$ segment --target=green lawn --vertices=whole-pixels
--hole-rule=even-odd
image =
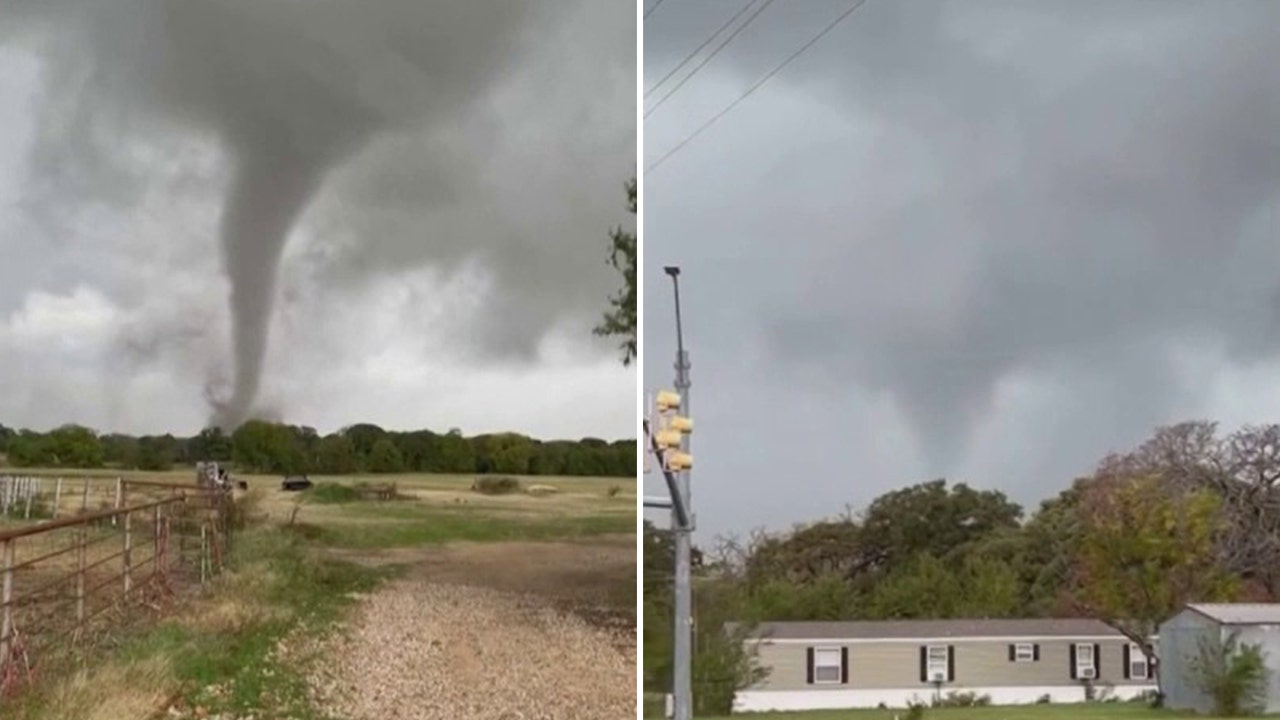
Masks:
[[[1006,706],[998,707],[926,709],[923,720],[1167,720],[1171,718],[1188,717],[1188,714],[1152,709],[1141,703],[1083,703],[1077,704]],[[895,720],[906,720],[908,711],[901,709],[869,709],[865,710],[836,710],[799,712],[743,713],[727,718],[700,718],[700,720]],[[1212,720],[1191,715],[1199,720]]]

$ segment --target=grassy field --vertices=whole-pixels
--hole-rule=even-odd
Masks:
[[[402,499],[383,501],[323,502],[324,493],[281,491],[279,476],[235,476],[250,483],[248,493],[236,493],[252,521],[250,528],[237,534],[230,568],[210,592],[171,616],[112,638],[84,668],[73,673],[51,668],[38,678],[37,687],[16,701],[0,700],[0,716],[22,720],[69,717],[109,720],[141,719],[171,704],[184,708],[191,716],[228,714],[320,720],[326,716],[308,700],[303,667],[277,662],[278,645],[295,633],[322,633],[358,596],[406,570],[399,558],[422,557],[412,549],[439,544],[555,540],[626,545],[636,526],[636,485],[634,480],[618,478],[520,478],[522,485],[551,485],[557,492],[537,497],[523,492],[489,497],[470,490],[474,476],[440,475],[311,477],[318,484],[395,483]],[[0,474],[103,478],[92,480],[94,497],[113,498],[116,474],[129,479],[191,483],[195,472],[140,473],[0,471]],[[628,576],[608,578],[610,598],[634,612],[634,570]],[[351,556],[387,556],[387,562],[354,562]],[[140,487],[131,502],[147,494]]]
[[[1201,720],[1214,720],[1207,717],[1164,710],[1154,710],[1142,703],[1094,703],[966,708],[948,708],[926,709],[923,720],[1171,720],[1177,718],[1197,718]],[[895,720],[905,720],[908,714],[905,710],[862,709],[797,712],[750,713],[734,715],[732,719],[753,720]],[[700,720],[732,720],[729,718],[700,718]]]

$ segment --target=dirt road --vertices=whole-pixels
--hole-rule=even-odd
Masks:
[[[635,716],[636,647],[633,606],[636,561],[633,535],[569,543],[487,543],[342,555],[346,559],[369,564],[392,563],[409,567],[405,575],[361,599],[348,624],[321,641],[318,666],[311,683],[317,702],[336,716],[360,720],[389,718],[475,720],[602,720]]]

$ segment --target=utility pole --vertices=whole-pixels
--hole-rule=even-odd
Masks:
[[[673,511],[675,559],[673,690],[673,720],[692,720],[692,611],[691,564],[692,532],[696,523],[691,507],[690,477],[691,467],[677,473],[675,487],[686,513],[683,524]],[[686,417],[691,416],[689,394],[691,383],[689,377],[690,364],[683,342],[679,286],[680,268],[668,265],[663,271],[672,278],[675,304],[677,344],[675,387],[681,398],[681,406]],[[684,433],[682,439],[682,452],[689,456],[691,447],[690,433]]]
[[[671,526],[675,548],[674,619],[672,714],[674,720],[692,720],[692,606],[691,565],[692,533],[695,523],[690,503],[690,475],[693,459],[689,452],[692,421],[688,416],[689,362],[683,342],[678,280],[679,267],[669,266],[663,269],[673,280],[675,294],[677,345],[675,392],[663,390],[656,394],[653,420],[643,422],[647,451],[654,454],[666,482],[669,498],[644,497],[644,506],[672,510]]]

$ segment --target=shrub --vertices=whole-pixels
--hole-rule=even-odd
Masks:
[[[1216,636],[1201,640],[1198,652],[1190,664],[1190,681],[1213,700],[1214,714],[1222,717],[1235,717],[1261,712],[1265,698],[1268,674],[1260,646],[1241,644],[1237,633],[1232,633],[1224,639]]]
[[[512,494],[520,491],[520,484],[518,480],[510,477],[494,476],[482,476],[475,479],[471,487],[472,491],[487,495],[499,495]]]
[[[622,490],[621,486],[617,485],[613,485],[608,488],[607,493],[607,497],[612,498],[616,497]]]
[[[238,530],[247,527],[256,517],[260,516],[260,508],[263,497],[262,491],[256,489],[244,493],[233,499],[229,499],[227,507],[227,521],[230,528]]]
[[[983,707],[991,705],[991,698],[987,695],[981,695],[971,692],[950,692],[945,697],[936,697],[933,703],[935,707],[944,708],[962,708]]]
[[[906,716],[907,720],[923,720],[925,716],[927,707],[925,703],[916,701],[908,702],[908,711]]]
[[[1050,695],[1046,693],[1042,695],[1036,700],[1036,704],[1052,704],[1052,699]]]
[[[353,502],[360,499],[360,493],[356,488],[338,483],[322,482],[303,492],[309,501],[324,504],[332,504]]]

